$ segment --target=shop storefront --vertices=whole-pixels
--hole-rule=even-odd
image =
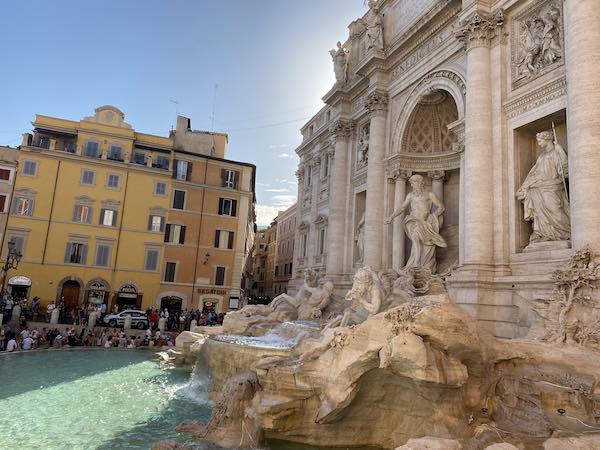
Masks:
[[[167,309],[170,314],[177,312],[178,314],[182,310],[183,300],[181,297],[173,296],[165,296],[160,301],[160,307],[161,311]]]
[[[116,292],[116,304],[119,311],[126,309],[140,309],[142,302],[142,294],[138,292],[137,287],[132,284],[125,284]]]
[[[19,298],[27,298],[31,287],[31,279],[24,276],[15,276],[10,278],[8,282],[9,290],[14,297]]]
[[[86,288],[86,303],[91,304],[99,308],[101,308],[103,304],[106,305],[108,301],[108,297],[110,290],[107,284],[102,281],[98,280],[90,282]]]

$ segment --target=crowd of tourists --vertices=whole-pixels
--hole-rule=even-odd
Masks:
[[[69,347],[97,347],[109,349],[114,348],[145,348],[149,349],[174,346],[178,332],[162,332],[159,330],[153,331],[149,329],[142,335],[127,335],[126,330],[112,329],[92,330],[84,327],[79,332],[74,328],[68,328],[61,332],[58,328],[48,328],[44,327],[41,331],[36,328],[30,329],[26,326],[19,332],[13,332],[10,327],[0,327],[0,351],[15,352],[13,351]]]

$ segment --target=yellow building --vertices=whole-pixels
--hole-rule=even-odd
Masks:
[[[241,274],[253,237],[255,166],[224,159],[228,137],[224,134],[191,131],[188,118],[179,117],[177,129],[167,138],[135,132],[124,120],[124,113],[111,106],[96,108],[95,114],[78,122],[36,115],[33,134],[25,134],[19,153],[19,163],[3,251],[6,256],[8,241],[13,240],[24,255],[17,271],[11,272],[8,283],[12,291],[29,297],[40,296],[43,305],[51,301],[64,301],[68,309],[90,302],[107,304],[107,309],[128,307],[147,308],[165,306],[174,309],[213,306],[220,312],[236,306],[241,296]],[[225,214],[219,205],[221,198],[236,199],[237,212]],[[222,180],[223,170],[233,170],[235,181]],[[214,237],[222,231],[225,241]]]
[[[177,120],[177,127],[171,133],[174,145],[173,156],[172,201],[170,205],[165,233],[164,269],[159,298],[159,307],[198,309],[208,311],[223,312],[240,307],[245,294],[242,288],[243,269],[251,251],[254,235],[253,226],[255,218],[254,206],[255,202],[255,165],[225,159],[227,147],[227,134],[191,130],[190,119],[180,116]]]

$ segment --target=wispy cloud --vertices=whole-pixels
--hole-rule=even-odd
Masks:
[[[289,148],[289,145],[287,144],[275,144],[273,145],[269,145],[269,149],[278,149]]]
[[[289,192],[291,191],[287,188],[273,188],[269,189],[265,189],[265,192],[280,193],[285,192]]]
[[[270,185],[271,184],[267,183],[256,182],[256,186],[265,187],[270,187]]]
[[[296,195],[274,195],[271,200],[274,206],[286,208],[290,206],[295,203],[297,198]]]
[[[277,217],[278,213],[281,208],[274,206],[264,205],[260,205],[256,204],[256,216],[257,216],[256,220],[257,226],[267,226]]]
[[[287,153],[281,153],[276,156],[279,158],[293,158],[294,156],[294,155]]]

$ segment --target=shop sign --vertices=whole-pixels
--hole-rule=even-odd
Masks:
[[[201,294],[224,295],[226,294],[226,290],[222,289],[206,288],[201,288],[203,289],[198,289],[198,293]]]

